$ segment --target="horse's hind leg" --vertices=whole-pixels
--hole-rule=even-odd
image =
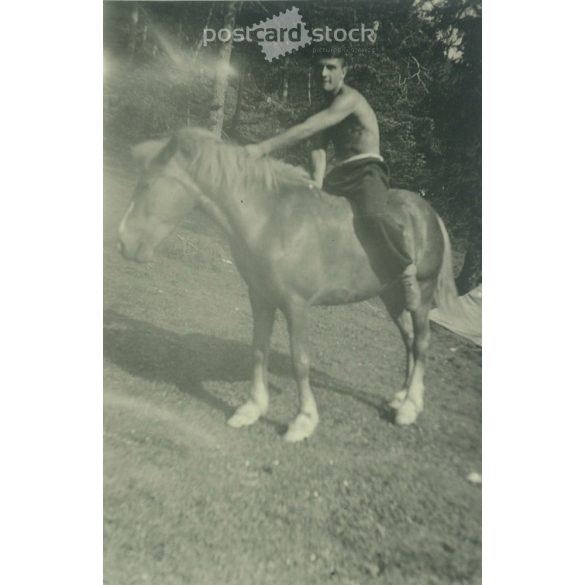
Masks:
[[[405,388],[395,396],[392,405],[396,410],[396,423],[400,425],[408,425],[414,423],[423,409],[424,401],[424,378],[426,367],[426,361],[430,340],[430,331],[429,314],[431,303],[430,295],[423,293],[423,300],[417,309],[409,314],[412,319],[412,341],[410,342],[410,334],[407,327],[403,332],[403,327],[409,322],[402,312],[394,318],[402,332],[407,348],[411,342],[412,355],[409,359]],[[430,287],[425,287],[427,293]],[[388,312],[392,313],[389,307]]]
[[[294,421],[290,423],[284,438],[289,442],[297,442],[306,439],[314,432],[319,420],[316,403],[309,382],[310,359],[307,347],[308,309],[307,304],[300,300],[290,302],[285,312],[289,331],[292,362],[300,400],[299,413]]]
[[[414,333],[411,313],[404,309],[404,302],[400,293],[394,293],[391,291],[382,295],[381,299],[384,303],[389,314],[397,326],[401,334],[405,346],[406,354],[405,379],[400,390],[393,395],[390,405],[393,408],[398,409],[404,400],[406,396],[414,367],[414,357],[413,353],[414,339]]]
[[[412,314],[414,333],[413,353],[414,361],[414,365],[404,400],[397,408],[395,422],[400,425],[408,425],[414,423],[416,419],[423,409],[424,395],[424,378],[426,367],[426,361],[430,340],[430,324],[429,320],[430,302],[423,302]]]
[[[252,425],[267,412],[269,401],[267,368],[271,334],[273,329],[276,308],[250,289],[249,293],[253,316],[253,338],[254,368],[251,395],[248,401],[238,408],[234,414],[228,421],[229,426],[236,428]]]

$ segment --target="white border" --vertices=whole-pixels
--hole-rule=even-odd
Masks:
[[[580,559],[584,513],[581,465],[583,445],[583,386],[581,364],[583,266],[583,160],[582,7],[579,3],[492,2],[484,5],[483,94],[484,161],[483,216],[483,348],[484,352],[483,419],[483,575],[485,583],[576,583],[583,574]]]
[[[2,137],[7,182],[2,189],[3,310],[4,367],[1,418],[3,457],[2,526],[7,537],[0,574],[1,583],[102,583],[101,433],[102,183],[101,172],[102,4],[69,2],[8,4],[3,13],[5,25],[2,38],[4,119]],[[484,577],[486,583],[574,583],[582,573],[580,557],[584,511],[581,469],[583,438],[583,375],[581,371],[583,263],[583,170],[582,9],[580,3],[491,2],[484,5],[484,360]]]
[[[4,538],[0,583],[102,584],[102,222],[102,6],[100,2],[62,2],[8,3],[3,12],[2,54],[3,58],[3,170],[9,181],[2,187],[2,298],[3,366],[1,422],[2,444],[2,530]]]

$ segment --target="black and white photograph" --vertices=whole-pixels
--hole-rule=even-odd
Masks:
[[[110,585],[480,585],[482,579],[482,0],[375,0],[159,2],[104,1],[103,6],[103,583]]]

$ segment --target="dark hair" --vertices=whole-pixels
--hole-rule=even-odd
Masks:
[[[321,59],[338,59],[342,61],[342,66],[346,68],[349,64],[348,53],[343,46],[327,44],[315,47],[313,54],[313,61],[317,62]]]

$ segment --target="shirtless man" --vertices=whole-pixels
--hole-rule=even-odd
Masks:
[[[384,281],[400,275],[402,280],[406,307],[409,311],[414,311],[420,303],[420,290],[417,279],[412,246],[405,236],[404,224],[407,220],[389,196],[389,176],[388,169],[380,154],[378,123],[374,112],[362,94],[344,82],[347,71],[344,56],[326,56],[318,60],[323,92],[326,96],[327,107],[301,123],[272,138],[258,144],[245,146],[248,153],[256,157],[266,156],[276,150],[289,147],[307,138],[317,136],[316,147],[311,154],[314,181],[328,193],[346,197],[352,205],[356,232],[375,270]],[[331,142],[334,146],[336,165],[325,179],[326,161],[326,147]]]

